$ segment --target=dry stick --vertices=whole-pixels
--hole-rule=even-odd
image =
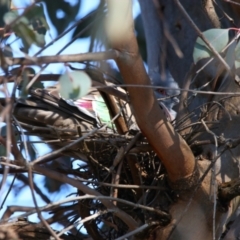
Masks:
[[[166,188],[157,186],[153,186],[139,185],[120,184],[115,184],[100,182],[93,181],[85,179],[78,179],[79,181],[84,182],[92,183],[97,184],[101,186],[107,186],[115,188],[133,189],[149,189],[162,190],[166,190]]]
[[[147,228],[149,228],[151,226],[155,225],[159,225],[159,222],[149,222],[151,223],[147,223],[145,224],[133,231],[129,232],[126,234],[114,240],[122,240],[129,239],[127,238],[141,232]]]
[[[92,22],[86,27],[81,31],[69,42],[59,51],[55,54],[58,55],[62,52],[73,42],[82,34],[92,26],[96,20],[95,18],[93,22]],[[39,72],[33,77],[26,87],[26,90],[28,90],[34,83],[37,79],[39,75],[40,75],[42,71],[44,71],[48,65],[48,64],[42,67],[41,68]],[[33,56],[35,56],[39,53],[37,53]]]
[[[119,176],[117,174],[114,170],[114,168],[118,165],[119,165],[118,168],[117,173],[120,167],[120,172],[121,170],[123,161],[121,161],[124,155],[125,149],[124,147],[120,147],[120,148],[117,153],[113,161],[113,164],[109,169],[112,174],[112,184],[117,185],[119,182]],[[113,197],[117,197],[117,195],[118,189],[111,187],[110,192],[110,196]],[[110,174],[108,174],[103,181],[104,183],[105,181],[109,175]],[[114,205],[116,205],[116,202],[113,202]]]
[[[157,10],[159,17],[161,20],[163,25],[163,29],[164,35],[171,44],[174,49],[175,52],[179,58],[183,58],[183,54],[175,39],[173,38],[169,30],[169,28],[165,20],[164,19],[164,18],[159,1],[155,0],[153,0],[155,6]]]
[[[126,93],[120,91],[114,88],[116,86],[107,86],[107,85],[102,83],[95,80],[92,80],[92,86],[101,91],[114,96],[115,97],[125,101],[128,102],[128,98]],[[59,74],[42,74],[35,80],[40,81],[58,81],[61,75]],[[15,76],[12,76],[7,79],[7,81],[8,83],[16,81],[15,80]],[[4,77],[0,76],[0,84],[6,77]],[[4,102],[5,100],[5,98],[0,98],[0,102]],[[22,81],[22,77],[18,77],[19,81]],[[28,77],[33,77],[33,74],[29,74]]]
[[[65,232],[70,230],[76,226],[76,224],[82,224],[88,221],[89,221],[93,220],[102,215],[106,214],[110,212],[114,212],[110,210],[103,210],[105,211],[100,211],[96,213],[91,215],[91,216],[86,217],[83,219],[76,221],[73,225],[69,226],[66,228],[60,231],[60,232],[56,235],[60,237]]]
[[[43,223],[50,233],[58,240],[60,240],[48,224],[42,216],[37,205],[37,203],[33,189],[34,189],[34,187],[32,179],[32,172],[31,168],[28,168],[29,178],[29,185],[32,195],[33,200],[35,207],[37,210],[39,218]],[[25,163],[24,158],[19,150],[16,145],[16,139],[14,139],[14,136],[12,136],[10,128],[11,128],[10,122],[7,122],[7,127],[9,127],[9,129],[7,129],[7,138],[8,140],[10,138],[9,134],[10,134],[13,141],[12,142],[13,146],[12,149],[12,153],[17,160],[18,160],[20,165],[26,164]],[[9,117],[8,114],[7,117]],[[10,149],[10,146],[9,147]]]
[[[214,208],[213,211],[213,240],[215,240],[216,236],[216,218],[215,220],[216,214],[216,208],[217,204],[216,193],[216,181],[215,176],[216,168],[215,163],[212,167],[212,173],[211,182],[212,182],[210,190],[211,192],[213,191]],[[206,124],[203,120],[202,118],[201,121],[207,132],[213,136],[215,144],[215,158],[218,154],[218,149],[217,151],[218,146],[218,142],[217,139],[216,134],[209,129]],[[210,193],[210,197],[211,195],[213,193]]]
[[[88,14],[83,18],[77,21],[65,31],[59,35],[54,39],[51,41],[46,45],[42,48],[36,53],[33,55],[35,56],[39,55],[41,53],[47,48],[53,44],[57,41],[64,36],[79,24],[85,21],[85,19],[89,17],[89,16],[95,14],[92,12],[89,14]],[[77,34],[77,36],[81,35],[79,34],[81,33]]]
[[[60,154],[66,150],[74,146],[78,143],[82,141],[89,136],[90,136],[96,132],[106,128],[110,122],[111,123],[114,122],[117,117],[118,117],[120,113],[113,118],[107,123],[102,126],[103,127],[93,129],[92,131],[88,133],[76,140],[61,148],[38,158],[30,163],[28,164],[32,166],[37,163],[39,163],[45,161],[49,159],[51,159],[59,154]]]
[[[201,91],[197,90],[187,89],[178,88],[178,90],[183,91],[191,92],[197,94],[197,93],[201,94],[205,94],[207,95],[211,94],[216,95],[224,95],[235,96],[239,96],[240,94],[239,92],[234,93],[232,92],[223,92],[205,91]],[[152,86],[151,84],[142,84],[144,85],[138,84],[122,84],[120,85],[115,85],[116,87],[120,86],[119,87],[138,88],[147,88],[156,89],[160,87],[156,86]],[[160,88],[168,90],[173,88],[167,87],[162,87]],[[104,87],[98,87],[98,89],[110,87],[108,86]]]
[[[53,63],[63,63],[72,62],[93,61],[99,61],[112,59],[116,59],[119,54],[116,50],[108,50],[110,51],[91,53],[85,53],[66,55],[61,55],[55,56],[57,55],[51,56],[34,57],[24,58],[7,58],[5,59],[9,61],[9,65],[23,64],[24,65],[37,65]]]
[[[57,240],[61,240],[60,239],[57,235],[52,229],[43,217],[40,210],[39,209],[35,195],[34,191],[33,178],[32,169],[30,168],[28,168],[29,181],[29,185],[32,197],[35,207],[35,208],[37,211],[38,216],[41,221],[48,230],[53,237]]]
[[[213,0],[206,0],[202,1],[202,4],[201,4],[204,11],[212,24],[214,28],[221,28],[221,25],[220,20],[213,5]]]
[[[22,166],[21,168],[20,166],[8,163],[9,161],[10,163],[10,160],[6,158],[2,157],[0,157],[0,164],[6,166],[16,169],[21,170],[25,170],[25,167]],[[2,161],[7,161],[5,162]]]
[[[234,23],[233,17],[232,19],[220,6],[219,8],[219,5],[215,2],[217,1],[213,0],[213,2],[218,8],[221,12],[229,21],[230,22],[236,27],[238,26]]]
[[[59,149],[44,155],[29,163],[30,166],[35,166],[33,165],[38,164],[49,159],[53,159],[53,157],[57,156],[63,152],[64,151],[74,146],[78,143],[82,141],[87,137],[106,127],[106,125],[103,126],[103,127],[99,129],[97,128],[94,129],[90,132],[76,140],[65,146]]]
[[[123,162],[122,160],[118,166],[118,168],[116,174],[113,174],[113,178],[112,183],[115,183],[113,184],[117,185],[119,184],[121,171],[122,169]],[[115,198],[119,197],[118,196],[118,188],[112,188],[111,190],[112,194],[111,195]],[[117,205],[117,202],[115,201],[112,202],[114,203],[112,204]]]
[[[36,164],[32,166],[33,171],[40,173],[46,176],[57,180],[61,182],[67,183],[75,187],[84,193],[92,195],[92,198],[97,199],[103,199],[102,203],[107,209],[111,209],[115,211],[115,215],[121,219],[128,226],[130,230],[133,230],[138,227],[138,223],[128,214],[118,208],[108,200],[108,198],[103,196],[97,191],[77,181],[76,180],[59,173],[40,166]],[[112,198],[111,198],[111,200],[116,200]]]
[[[194,82],[198,75],[203,69],[204,71],[204,68],[208,66],[214,59],[213,57],[209,59],[201,68],[196,71],[195,76],[192,80],[192,82]],[[231,42],[226,45],[228,46],[225,46],[221,52],[222,53],[226,51],[229,47],[237,41],[238,41],[238,39],[240,35],[240,33],[239,33],[234,37],[236,38],[234,38],[230,41]]]
[[[22,212],[26,212],[34,210],[35,212],[35,207],[16,206],[12,205],[14,206],[7,206],[7,207],[1,218],[3,220],[9,221],[7,220],[10,219],[11,215],[19,211]]]
[[[2,209],[5,202],[6,201],[9,194],[12,189],[14,183],[16,179],[16,174],[15,174],[10,186],[9,187],[7,192],[0,206],[0,209]]]
[[[126,148],[125,150],[123,147],[119,149],[119,150],[113,161],[113,163],[111,167],[109,169],[111,173],[114,169],[119,163],[123,158],[130,150],[136,143],[139,138],[141,135],[140,131],[139,133],[136,134],[129,143]],[[105,181],[108,176],[104,179],[103,183]]]
[[[49,172],[45,169],[39,166],[36,166],[36,164],[46,160],[47,159],[51,158],[51,159],[55,156],[71,147],[83,140],[88,136],[89,136],[98,131],[106,127],[108,125],[106,124],[101,128],[100,129],[96,128],[89,133],[75,141],[67,145],[66,146],[52,152],[41,157],[30,163],[29,163],[28,167],[34,169],[32,170],[40,171],[37,169],[41,168],[40,169],[46,173],[44,174],[49,174]],[[133,229],[137,227],[137,223],[127,214],[118,210],[120,211],[115,214],[120,218],[128,225],[130,229]],[[86,192],[91,194],[100,195],[98,192],[89,188],[83,184],[82,183],[78,183],[78,187],[79,185],[82,186],[78,189],[80,190],[86,193]],[[108,202],[102,203],[108,208],[114,208],[114,206],[112,203]],[[77,186],[75,185],[75,181],[71,179],[70,181],[73,186]],[[117,116],[113,118],[112,121],[114,121]],[[53,173],[52,174],[56,172],[51,171],[49,171]],[[50,173],[49,177],[52,177]],[[61,180],[58,180],[62,182],[62,180],[60,177]],[[62,174],[61,174],[61,175],[65,176]]]
[[[141,171],[141,167],[138,161],[137,156],[139,155],[135,154],[132,154],[130,153],[126,156],[128,164],[131,174],[132,180],[135,185],[140,186],[142,184]],[[136,188],[138,189],[135,189],[135,197],[138,201],[144,193],[144,190],[140,188]]]
[[[2,111],[0,115],[1,121],[5,118],[6,126],[7,132],[6,130],[7,136],[7,140],[3,139],[0,135],[1,143],[6,149],[6,158],[8,162],[10,158],[11,146],[11,139],[9,139],[9,133],[11,137],[11,133],[8,124],[9,126],[9,122],[10,118],[9,117],[11,109],[11,105],[8,103],[10,102],[9,98],[6,98],[7,106],[4,110],[6,111]],[[0,185],[0,196],[3,189],[3,187],[6,181],[9,170],[9,168],[5,168],[4,171],[4,172]],[[1,106],[0,106],[1,108],[3,107]],[[5,92],[6,94],[6,91]],[[7,97],[7,94],[6,95]]]
[[[227,2],[240,6],[240,3],[229,0],[225,0],[223,1]]]
[[[193,21],[182,5],[179,1],[180,0],[174,0],[176,4],[187,20],[197,33],[198,35],[205,43],[213,53],[219,60],[223,65],[227,72],[230,72],[231,68],[229,66],[221,56],[214,48],[211,43],[207,40],[200,30]]]
[[[117,201],[133,207],[135,208],[139,208],[152,212],[156,213],[163,218],[170,220],[171,216],[167,213],[155,208],[139,204],[136,204],[126,200],[105,196],[99,195],[98,196],[94,195],[85,194],[84,196],[80,196],[76,197],[66,198],[60,201],[53,203],[51,203],[39,208],[40,211],[48,211],[49,209],[53,209],[58,206],[65,203],[77,201],[87,199],[106,200]],[[30,212],[22,214],[18,217],[22,218],[28,216],[35,213],[36,208],[32,208],[28,210]],[[11,218],[7,219],[1,220],[0,221],[1,224],[9,221],[11,221],[15,218]],[[111,209],[111,211],[116,212],[120,211],[121,212],[122,211],[115,207]],[[69,180],[71,179],[71,182],[73,179],[66,177],[67,183],[71,184],[72,185]],[[49,172],[48,169],[40,167],[40,169],[43,169]],[[79,186],[78,182],[74,181],[75,185]],[[89,188],[89,190],[96,191],[90,188]],[[55,173],[54,174],[56,173],[54,171],[49,171]],[[57,179],[61,179],[61,175],[60,177]],[[124,211],[123,213],[127,215]],[[31,212],[30,210],[33,209]],[[64,180],[59,180],[62,181]]]

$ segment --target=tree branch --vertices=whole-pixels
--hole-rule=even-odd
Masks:
[[[240,179],[238,178],[231,181],[224,183],[220,184],[218,188],[218,201],[221,205],[223,207],[227,209],[231,200],[238,196],[240,196]]]
[[[158,103],[155,98],[153,91],[149,88],[144,88],[144,86],[151,84],[148,76],[144,67],[143,62],[139,54],[137,42],[133,30],[133,21],[131,13],[131,7],[129,7],[127,12],[123,13],[126,19],[125,24],[128,24],[128,34],[120,41],[115,41],[111,39],[112,46],[120,52],[120,53],[116,61],[122,76],[126,84],[137,84],[143,86],[138,88],[130,87],[127,88],[129,93],[133,111],[139,126],[144,134],[148,139],[159,157],[163,162],[167,170],[170,181],[174,182],[191,175],[194,171],[195,167],[195,159],[190,149],[186,143],[174,130],[171,124],[167,120],[164,115],[164,113],[160,108]]]
[[[112,59],[116,59],[118,55],[117,51],[112,50],[110,51],[91,53],[84,53],[68,55],[47,56],[38,57],[18,58],[10,58],[6,57],[5,60],[8,65],[19,65],[17,64],[26,65],[37,65],[55,63],[79,62],[88,61],[99,61]]]

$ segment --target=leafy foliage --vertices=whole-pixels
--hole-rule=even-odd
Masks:
[[[28,18],[24,16],[19,16],[17,11],[10,11],[4,15],[4,20],[6,24],[11,25],[12,28],[16,35],[17,36],[21,38],[24,46],[24,51],[27,52],[30,47],[33,43],[42,48],[45,44],[45,37],[44,35],[46,31],[41,30],[39,31],[35,31],[36,27],[34,28]],[[33,7],[34,13],[36,9],[34,9]],[[31,16],[30,13],[29,16]],[[44,34],[41,33],[44,32]]]
[[[81,71],[75,71],[73,72],[67,72],[63,75],[61,76],[59,80],[60,88],[60,92],[61,96],[65,99],[77,99],[82,97],[87,94],[91,86],[91,80],[87,74],[85,72]]]
[[[215,49],[219,53],[226,47],[229,40],[229,29],[210,29],[204,32],[203,31],[203,35],[208,41]],[[199,37],[198,37],[195,44],[193,54],[194,63],[196,63],[200,60],[205,58],[212,57],[213,55],[206,43]]]
[[[5,23],[3,17],[10,9],[10,7],[11,1],[7,0],[1,0],[0,3],[0,17],[1,15],[0,20],[0,28],[4,27]]]

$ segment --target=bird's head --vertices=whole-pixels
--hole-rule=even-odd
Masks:
[[[169,71],[168,72],[167,70],[165,79],[162,79],[159,73],[155,72],[151,73],[150,76],[151,81],[153,86],[154,86],[154,92],[159,104],[164,111],[169,121],[173,121],[176,118],[177,112],[173,110],[174,106],[179,103],[179,99],[178,97],[180,94],[178,83],[174,80]]]

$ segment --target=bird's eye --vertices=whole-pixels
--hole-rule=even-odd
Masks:
[[[158,90],[157,88],[157,92],[163,95],[166,95],[166,93],[165,89],[163,89],[159,88]]]

